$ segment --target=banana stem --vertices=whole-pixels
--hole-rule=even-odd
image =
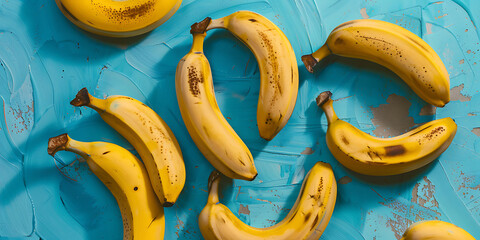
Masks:
[[[192,47],[190,51],[191,52],[199,53],[203,53],[203,50],[204,40],[206,36],[206,34],[205,33],[201,34],[195,33],[193,35],[193,42]]]
[[[96,98],[89,94],[88,90],[85,87],[78,92],[76,96],[70,103],[72,105],[78,107],[83,106],[87,106],[92,108],[97,111],[101,112],[105,111],[106,107],[106,100]]]
[[[225,23],[224,16],[223,18],[215,19],[211,20],[211,21],[207,28],[206,27],[206,31],[208,31],[212,29],[221,28],[225,28]]]
[[[301,57],[302,61],[307,69],[310,73],[313,73],[315,66],[326,57],[331,54],[331,52],[326,43],[323,46],[313,53],[309,55],[305,55]]]
[[[333,100],[331,99],[332,93],[329,91],[324,91],[326,92],[323,92],[316,98],[316,102],[318,106],[322,108],[322,109],[325,113],[327,118],[328,124],[329,125],[335,121],[339,119],[338,118],[333,108]]]
[[[69,137],[67,133],[54,137],[50,138],[48,142],[48,155],[49,153],[52,157],[53,156],[57,153],[56,152],[64,150],[64,151],[68,151],[76,153],[87,159],[88,155],[83,150],[82,152],[79,148],[82,143],[74,140]]]
[[[215,204],[219,202],[219,198],[218,195],[220,178],[221,176],[219,172],[218,171],[214,171],[209,175],[208,186],[209,191],[208,202],[210,204]]]

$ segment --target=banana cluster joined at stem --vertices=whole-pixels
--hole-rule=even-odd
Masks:
[[[475,238],[463,229],[451,223],[446,222],[437,220],[429,220],[415,223],[410,226],[405,232],[400,240],[475,240]]]
[[[305,177],[300,192],[294,205],[286,217],[280,222],[270,227],[264,228],[255,228],[247,225],[240,220],[224,205],[220,203],[218,194],[219,190],[220,177],[220,173],[215,171],[210,175],[209,182],[209,191],[208,202],[202,211],[199,216],[199,225],[201,233],[206,240],[300,240],[313,240],[319,239],[326,227],[332,215],[334,209],[337,193],[337,188],[336,181],[331,166],[327,163],[317,162]]]
[[[161,203],[165,207],[170,207],[176,202],[184,186],[186,177],[186,172],[182,154],[180,147],[172,131],[160,116],[148,106],[141,102],[130,97],[117,95],[102,99],[97,98],[89,94],[86,88],[82,88],[70,103],[75,106],[87,106],[97,111],[101,118],[130,142],[138,153],[146,167],[153,188]]]
[[[332,154],[342,165],[351,170],[365,175],[382,176],[394,175],[408,172],[419,168],[426,165],[436,159],[448,148],[456,133],[457,126],[451,118],[445,118],[429,122],[419,127],[399,136],[387,139],[375,137],[363,132],[352,125],[338,118],[333,108],[333,102],[331,98],[331,92],[327,91],[320,94],[316,99],[317,105],[323,109],[328,121],[328,129],[326,135],[326,142],[329,149]]]
[[[85,30],[95,34],[111,37],[129,37],[136,36],[151,31],[165,22],[177,11],[183,0],[123,0],[119,1],[105,0],[55,0],[58,7],[62,12],[72,23]]]
[[[362,59],[377,63],[389,69],[399,76],[418,96],[428,103],[438,107],[442,107],[450,101],[450,84],[449,75],[445,66],[438,55],[426,42],[416,35],[406,29],[395,24],[379,20],[367,19],[361,19],[346,22],[336,27],[329,35],[324,45],[312,54],[302,56],[302,60],[308,71],[313,72],[316,65],[330,54],[353,58]]]
[[[53,156],[59,151],[67,151],[76,153],[85,158],[90,169],[105,185],[110,190],[117,202],[122,216],[124,233],[123,240],[152,240],[164,238],[165,222],[164,211],[153,190],[147,173],[141,161],[127,150],[115,144],[104,142],[83,142],[72,139],[65,133],[56,137],[50,138],[48,144],[48,153]]]

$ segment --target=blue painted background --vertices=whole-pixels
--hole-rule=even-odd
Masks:
[[[321,239],[397,239],[411,223],[421,220],[438,219],[455,223],[480,239],[480,85],[478,81],[480,57],[479,33],[476,28],[480,20],[480,2],[475,0],[436,1],[420,0],[234,0],[184,0],[180,9],[170,20],[149,34],[132,39],[115,40],[98,37],[78,29],[63,16],[52,0],[0,0],[0,100],[0,194],[0,239],[122,239],[122,227],[120,214],[114,198],[89,169],[84,161],[73,154],[60,153],[56,162],[46,151],[48,138],[66,132],[78,140],[115,142],[133,151],[132,147],[90,109],[72,107],[68,103],[82,87],[86,87],[97,97],[121,94],[136,98],[148,104],[169,124],[181,145],[187,169],[186,185],[176,205],[166,209],[166,239],[202,239],[197,224],[197,217],[206,202],[207,179],[212,168],[195,146],[184,125],[177,105],[174,87],[174,76],[177,63],[189,50],[192,40],[188,30],[191,24],[208,16],[218,18],[239,10],[251,10],[261,13],[279,26],[290,40],[299,61],[300,87],[296,108],[289,122],[274,140],[267,142],[259,137],[256,125],[256,107],[259,89],[258,63],[248,49],[225,30],[209,31],[204,50],[212,66],[216,96],[223,114],[252,151],[259,174],[254,182],[234,181],[223,190],[223,201],[243,222],[258,227],[271,226],[285,217],[295,201],[303,178],[316,161],[329,162],[333,167],[338,184],[338,196],[333,216]],[[300,60],[301,55],[308,54],[320,47],[332,29],[343,22],[360,18],[382,19],[403,26],[420,36],[434,48],[445,63],[451,78],[452,100],[445,108],[435,110],[420,99],[394,74],[381,66],[364,61],[332,57],[330,64],[315,74],[308,74]],[[325,144],[326,118],[314,102],[316,95],[325,90],[333,91],[334,105],[339,117],[372,134],[385,137],[397,135],[434,118],[453,117],[459,126],[457,134],[450,148],[435,162],[414,172],[395,177],[366,177],[348,171],[333,158]]]

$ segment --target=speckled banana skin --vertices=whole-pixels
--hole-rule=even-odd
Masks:
[[[302,59],[308,71],[313,72],[315,65],[326,57],[331,54],[347,57],[362,59],[374,62],[383,66],[389,69],[395,73],[420,97],[427,102],[438,107],[442,107],[450,101],[450,84],[449,75],[442,61],[438,55],[426,42],[416,35],[404,28],[394,24],[379,20],[365,19],[346,22],[340,25],[331,32],[323,46],[312,54],[303,56]]]
[[[264,228],[255,228],[247,225],[240,220],[224,205],[219,203],[218,192],[220,177],[219,172],[214,172],[210,175],[209,182],[209,195],[207,204],[199,215],[199,226],[203,237],[207,240],[303,240],[307,239],[311,240],[315,240],[319,239],[328,224],[334,209],[337,192],[337,188],[336,181],[331,166],[327,163],[317,162],[309,172],[304,180],[298,197],[294,205],[286,217],[280,222],[270,227]]]
[[[64,15],[72,22],[79,27],[95,34],[112,37],[130,37],[142,34],[151,31],[165,22],[177,11],[183,0],[124,0],[120,1],[110,0],[56,0],[57,5]]]
[[[429,221],[418,222],[412,225],[406,230],[404,234],[400,240],[475,240],[475,238],[467,232],[453,224],[447,222],[436,220]]]
[[[283,32],[273,23],[262,15],[249,11],[239,11],[222,18],[212,20],[207,29],[223,28],[229,31],[242,42],[246,44],[256,57],[259,66],[260,74],[260,89],[257,110],[257,123],[260,136],[267,140],[272,140],[286,124],[291,116],[295,106],[298,92],[298,67],[294,51],[289,41]]]
[[[352,125],[338,118],[333,109],[333,102],[331,99],[331,93],[327,91],[320,94],[317,99],[317,103],[325,112],[328,122],[328,129],[326,135],[326,142],[329,149],[332,154],[342,165],[351,170],[365,175],[382,176],[394,175],[408,172],[419,168],[428,164],[440,156],[450,145],[456,133],[457,126],[451,118],[445,118],[429,122],[419,127],[399,136],[391,138],[377,138],[363,132]]]
[[[164,212],[153,190],[142,162],[127,150],[115,144],[103,142],[82,142],[71,139],[67,134],[63,134],[56,137],[50,138],[48,145],[48,153],[53,156],[56,152],[65,150],[76,153],[85,158],[90,169],[107,187],[111,192],[117,201],[122,216],[124,233],[123,240],[155,240],[164,238],[165,224]]]
[[[176,92],[179,106],[184,123],[190,135],[198,148],[209,162],[218,170],[228,177],[237,179],[252,180],[256,177],[257,173],[252,156],[248,148],[223,116],[217,104],[213,87],[213,82],[212,75],[209,63],[203,52],[203,43],[206,35],[204,29],[208,23],[208,19],[192,26],[193,44],[190,52],[181,59],[177,67],[176,74]]]
[[[186,172],[182,154],[180,147],[173,133],[169,127],[158,114],[149,107],[138,100],[125,96],[111,96],[105,99],[96,98],[89,94],[86,88],[80,90],[75,99],[70,102],[75,106],[86,106],[92,108],[98,112],[102,119],[129,141],[139,154],[147,170],[153,188],[161,203],[165,207],[170,207],[176,202],[184,186],[186,177]]]

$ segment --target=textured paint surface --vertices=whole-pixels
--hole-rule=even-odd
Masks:
[[[184,0],[180,9],[171,19],[150,34],[132,39],[115,40],[98,37],[78,29],[65,18],[51,0],[0,0],[0,100],[0,235],[0,239],[122,239],[122,227],[120,214],[114,198],[89,169],[84,161],[73,154],[59,153],[55,160],[46,153],[47,138],[66,132],[78,140],[114,142],[134,151],[128,143],[100,119],[94,111],[86,108],[74,108],[68,104],[80,88],[86,87],[97,97],[121,94],[136,98],[152,107],[170,126],[181,145],[187,169],[186,185],[176,205],[166,209],[166,239],[202,239],[197,224],[197,218],[206,201],[208,176],[212,168],[195,146],[182,121],[174,91],[174,76],[177,63],[188,51],[192,41],[188,31],[191,24],[208,16],[215,18],[240,10],[252,10],[262,14],[278,25],[290,40],[299,61],[300,87],[296,108],[289,122],[273,141],[267,142],[259,137],[256,125],[256,110],[259,88],[259,75],[257,62],[246,46],[222,29],[209,32],[205,45],[205,52],[212,66],[216,96],[223,114],[252,151],[259,174],[254,182],[236,181],[225,182],[222,201],[245,223],[258,227],[268,227],[282,220],[293,205],[305,175],[317,160],[331,163],[338,182],[338,198],[332,219],[321,239],[397,239],[413,221],[438,219],[454,223],[480,239],[480,85],[479,80],[480,35],[476,27],[480,20],[480,2],[476,0],[452,0],[440,1],[416,0],[394,1],[364,0],[207,0]],[[343,22],[361,18],[381,19],[403,26],[421,37],[431,45],[445,63],[451,78],[451,102],[443,108],[434,108],[422,101],[394,74],[381,66],[364,61],[332,57],[331,64],[314,74],[308,73],[299,59],[301,55],[310,53],[321,46],[332,29]],[[400,134],[431,119],[453,117],[460,128],[451,146],[440,158],[424,168],[404,175],[391,177],[368,177],[359,175],[345,169],[333,158],[325,144],[326,118],[314,103],[317,94],[326,90],[333,91],[334,106],[339,116],[368,133],[384,137]]]

